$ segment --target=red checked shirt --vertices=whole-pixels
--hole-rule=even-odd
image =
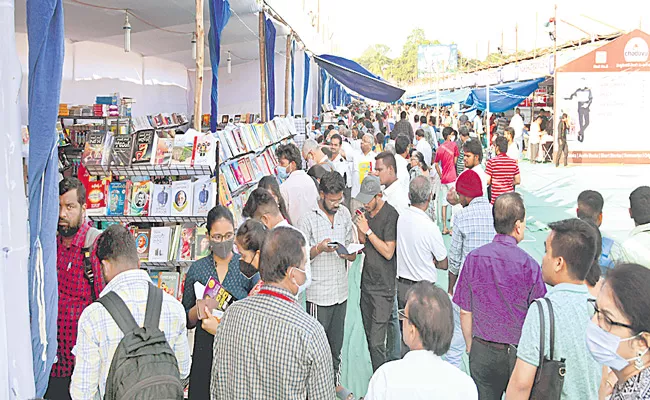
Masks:
[[[61,236],[57,236],[57,270],[59,302],[58,301],[57,339],[58,343],[57,360],[52,368],[51,377],[71,377],[74,367],[74,358],[71,351],[77,340],[77,325],[82,312],[92,301],[90,284],[85,276],[82,249],[84,247],[86,235],[90,227],[90,222],[82,225],[72,240],[69,247],[63,244]],[[96,248],[92,252],[91,259],[95,280],[95,291],[98,295],[103,290],[104,284],[99,261],[96,257]]]

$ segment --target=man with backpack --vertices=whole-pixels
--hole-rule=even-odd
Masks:
[[[112,400],[129,398],[166,399],[183,399],[183,386],[181,381],[189,375],[191,359],[186,330],[185,312],[181,303],[153,285],[146,271],[139,269],[139,261],[134,238],[127,229],[120,225],[112,225],[97,239],[96,254],[101,263],[101,272],[107,284],[98,300],[84,310],[79,321],[79,331],[76,344],[73,350],[76,360],[70,390],[72,399],[100,399]]]
[[[58,314],[57,323],[57,358],[52,368],[45,399],[70,399],[69,394],[70,381],[75,362],[72,350],[77,338],[77,324],[82,311],[93,301],[103,288],[104,284],[101,275],[99,262],[93,251],[93,245],[100,231],[92,227],[85,219],[86,203],[86,190],[79,178],[64,178],[59,184],[60,207],[57,241]]]

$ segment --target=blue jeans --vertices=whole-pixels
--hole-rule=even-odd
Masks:
[[[454,328],[453,335],[450,348],[444,357],[449,363],[460,369],[462,361],[462,356],[466,350],[466,346],[461,327],[460,322],[460,307],[452,302],[453,309],[454,323]]]
[[[387,361],[392,361],[401,359],[401,335],[399,322],[398,315],[398,309],[397,294],[394,298],[393,308],[390,319],[389,324],[386,341],[387,341],[386,347],[387,349]]]

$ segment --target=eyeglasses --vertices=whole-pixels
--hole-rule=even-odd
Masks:
[[[234,235],[234,233],[233,232],[229,232],[224,235],[218,234],[217,234],[210,237],[211,240],[216,242],[220,242],[227,241],[233,239]]]
[[[405,309],[400,309],[402,310],[398,310],[398,319],[402,321],[407,320],[409,320],[410,321],[408,317],[405,313]]]
[[[634,329],[630,325],[620,322],[614,321],[602,312],[597,306],[595,299],[587,299],[588,303],[592,305],[597,315],[598,323],[603,329],[609,332],[613,326],[618,326],[630,329]]]

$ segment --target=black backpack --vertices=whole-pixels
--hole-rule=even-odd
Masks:
[[[142,400],[146,399],[169,400],[178,400],[183,399],[183,387],[181,383],[178,362],[174,353],[169,345],[163,332],[159,329],[159,325],[163,296],[162,290],[150,284],[148,294],[144,327],[139,327],[125,303],[116,293],[111,291],[98,300],[107,310],[124,334],[114,354],[109,371],[106,384],[105,400]]]

